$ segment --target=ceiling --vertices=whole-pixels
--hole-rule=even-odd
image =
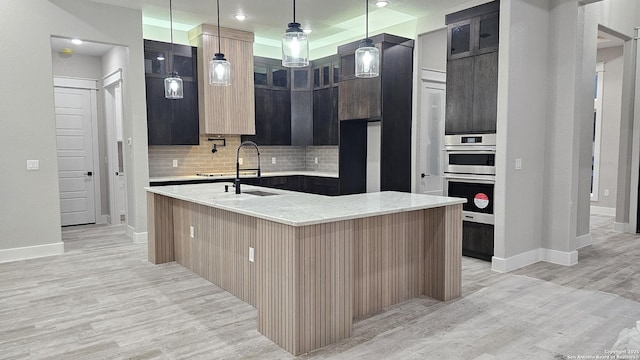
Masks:
[[[361,0],[296,0],[296,21],[302,24],[303,28],[312,30],[310,41],[313,48],[339,44],[355,39],[364,37],[365,25],[365,2]],[[253,32],[258,43],[279,48],[282,34],[293,17],[292,0],[220,0],[220,26]],[[418,19],[440,11],[453,9],[474,0],[388,0],[389,4],[383,8],[375,7],[375,0],[369,0],[369,32],[378,33],[389,27],[406,25],[415,27]],[[216,24],[216,2],[212,0],[172,0],[174,30],[187,31],[202,23]],[[89,0],[93,2],[141,10],[144,26],[169,29],[169,0]],[[80,46],[71,44],[68,39],[52,38],[52,49],[59,52],[64,47],[72,48],[75,53],[101,57],[112,46],[93,43],[86,43]],[[623,45],[621,40],[600,30],[598,40],[598,48]],[[236,20],[234,16],[241,13],[248,17],[243,21]],[[477,4],[490,0],[476,0]]]
[[[90,56],[101,57],[106,53],[114,47],[111,45],[92,42],[85,42],[80,45],[76,45],[72,43],[70,39],[66,38],[55,37],[51,37],[51,43],[52,51],[56,53],[62,53],[62,49],[68,48],[72,50],[72,52],[76,54],[80,54]],[[66,55],[70,56],[71,54]]]
[[[365,1],[349,0],[296,0],[296,19],[303,27],[312,29],[310,40],[317,43],[336,43],[335,38],[345,37],[345,32],[349,34],[348,38],[363,37],[365,30]],[[288,24],[293,18],[292,0],[220,0],[220,26],[253,32],[256,36],[256,42],[262,42],[278,44]],[[375,7],[375,0],[369,0],[369,27],[371,32],[388,27],[415,21],[436,9],[450,8],[470,1],[468,0],[389,0],[389,5],[383,8]],[[186,31],[202,23],[216,24],[216,2],[212,0],[172,0],[174,29]],[[144,25],[169,28],[169,0],[90,0],[95,2],[142,10]],[[238,21],[233,17],[239,13],[245,14],[247,18],[243,21]]]

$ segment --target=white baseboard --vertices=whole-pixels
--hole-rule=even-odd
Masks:
[[[134,230],[136,230],[133,227],[127,224],[125,234],[126,232],[126,236],[133,239]]]
[[[64,243],[61,242],[56,243],[17,248],[5,249],[0,250],[0,263],[4,263],[9,262],[43,257],[59,255],[64,253]]]
[[[136,243],[147,243],[148,241],[148,233],[146,232],[134,232],[133,235],[133,242]]]
[[[533,264],[540,261],[544,261],[561,265],[569,266],[577,264],[578,256],[578,251],[564,252],[550,249],[538,248],[507,258],[492,257],[492,269],[493,271],[505,273]]]
[[[97,222],[97,224],[111,224],[110,220],[110,216],[108,215],[101,215],[101,216]]]
[[[604,207],[594,206],[590,206],[590,213],[593,215],[598,215],[615,216],[616,212],[615,208]]]
[[[627,223],[614,222],[613,229],[613,230],[617,232],[626,233],[627,231],[627,227],[630,225]]]
[[[585,235],[579,236],[576,239],[576,249],[580,249],[586,246],[591,245],[592,241],[592,237],[590,233]]]

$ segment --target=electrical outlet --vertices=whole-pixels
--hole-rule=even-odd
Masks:
[[[522,159],[515,159],[515,169],[517,170],[521,170],[522,168]]]
[[[276,157],[272,157],[271,159],[271,163],[274,164],[276,164]]]
[[[178,160],[176,159],[174,159],[172,163],[173,167],[178,167]]]
[[[610,193],[609,189],[604,189],[604,196],[607,197],[611,194]]]
[[[27,170],[28,170],[32,171],[39,170],[39,160],[27,160]]]
[[[194,226],[190,226],[190,238],[194,238],[195,237],[195,233]]]
[[[238,163],[241,165],[243,165],[243,158],[238,158]]]
[[[316,156],[314,159],[315,164],[318,164],[318,159]]]
[[[254,254],[254,249],[253,247],[249,247],[249,260],[250,262],[254,262],[255,261]]]

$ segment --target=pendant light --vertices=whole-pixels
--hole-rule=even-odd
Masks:
[[[295,21],[295,0],[293,0],[293,22],[289,23],[286,31],[282,38],[282,65],[286,67],[305,67],[309,65],[309,50],[308,35],[303,32],[300,24]]]
[[[165,95],[166,99],[183,99],[183,80],[179,77],[177,72],[173,71],[173,62],[172,65],[172,71],[168,77],[164,79]],[[170,20],[171,42],[171,51],[173,54],[173,38],[172,15],[172,0],[169,0],[170,4]]]
[[[355,53],[355,63],[356,67],[355,72],[355,76],[361,78],[368,78],[377,77],[379,74],[379,50],[374,45],[372,40],[368,36],[368,0],[365,0],[366,6],[366,37],[362,41]]]
[[[209,63],[209,84],[216,86],[231,86],[231,67],[229,62],[225,58],[223,53],[221,53],[220,26],[220,19],[219,0],[217,0],[217,20],[218,42],[218,52],[215,54],[213,59]]]

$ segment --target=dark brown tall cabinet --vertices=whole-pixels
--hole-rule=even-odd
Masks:
[[[413,54],[414,40],[387,34],[381,34],[371,38],[380,51],[380,77],[367,79],[355,77],[355,50],[359,47],[360,41],[338,47],[340,59],[340,75],[338,105],[338,114],[340,122],[339,145],[339,157],[340,189],[341,194],[361,193],[366,191],[367,173],[367,147],[371,139],[367,139],[367,126],[369,122],[380,121],[381,137],[380,144],[369,144],[380,148],[380,191],[411,191],[411,133],[412,111]]]
[[[336,55],[319,59],[313,61],[313,145],[338,145],[339,141],[338,101],[340,74],[340,58]]]
[[[499,24],[499,0],[489,3],[447,15],[446,20],[448,28],[446,114],[445,131],[446,135],[496,133],[497,101],[498,74]]]
[[[199,124],[197,78],[197,48],[193,47],[166,43],[148,40],[144,40],[146,97],[147,111],[148,145],[199,145]],[[184,92],[184,98],[175,100],[166,99],[164,95],[164,78],[168,76],[172,69],[176,71],[183,80]]]

